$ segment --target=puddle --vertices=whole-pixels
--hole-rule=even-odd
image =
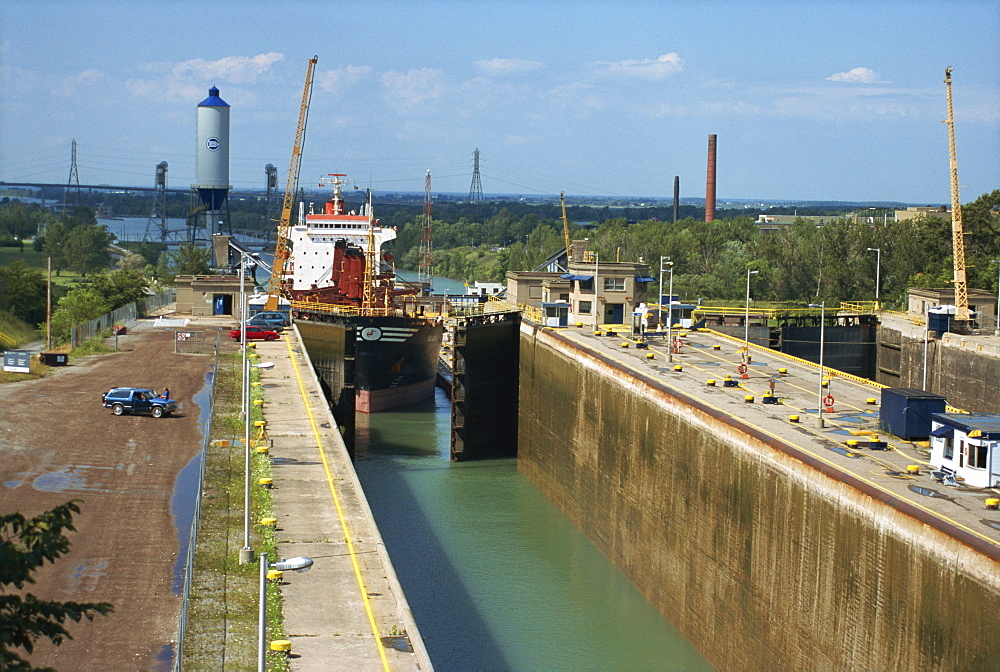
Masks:
[[[197,498],[199,494],[199,485],[204,452],[200,450],[177,475],[171,500],[171,512],[173,516],[179,542],[179,548],[173,569],[173,578],[172,591],[175,596],[180,596],[183,591],[185,566],[192,533],[192,526]]]
[[[199,450],[197,454],[183,467],[176,477],[171,498],[171,510],[174,520],[179,546],[173,569],[172,593],[177,596],[182,595],[187,557],[192,535],[192,527],[195,511],[200,495],[200,482],[205,450]],[[199,408],[199,428],[204,442],[210,429],[211,421],[211,394],[215,371],[210,371],[205,374],[205,384],[191,399]],[[174,654],[171,647],[171,661]]]
[[[982,519],[980,522],[989,527],[995,529],[1000,530],[1000,521],[989,520],[987,519]]]
[[[856,459],[860,457],[860,454],[849,450],[840,446],[833,445],[835,446],[827,446],[828,449],[849,458]]]
[[[383,647],[394,649],[398,651],[409,653],[413,651],[408,639],[405,635],[400,636],[390,635],[388,636],[381,636],[380,640]]]
[[[720,366],[720,362],[697,362],[696,365],[701,366]]]
[[[170,643],[162,646],[156,657],[156,664],[149,668],[153,672],[169,672],[173,669],[174,655],[174,644]]]
[[[849,430],[841,429],[832,429],[834,430],[830,430],[826,433],[833,434],[847,435],[850,436],[851,434]]]
[[[936,490],[916,485],[909,485],[908,489],[917,494],[932,498],[945,500],[954,503],[962,508],[966,508],[957,502],[954,498],[939,492]]]
[[[110,492],[109,490],[98,487],[100,483],[89,485],[85,471],[99,468],[86,465],[75,465],[67,466],[55,471],[39,475],[32,482],[33,487],[38,491],[45,492],[61,493],[67,491]],[[111,467],[102,467],[101,469],[108,469]]]
[[[271,464],[276,466],[287,465],[313,465],[320,464],[319,462],[311,461],[300,461],[293,458],[279,457],[271,457]]]

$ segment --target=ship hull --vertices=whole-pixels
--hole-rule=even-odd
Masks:
[[[443,329],[439,322],[419,317],[313,315],[299,314],[296,324],[319,376],[328,388],[331,401],[338,407],[352,405],[357,412],[370,413],[389,410],[421,401],[433,395]]]

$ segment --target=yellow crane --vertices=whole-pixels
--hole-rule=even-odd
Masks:
[[[956,308],[955,321],[962,325],[969,320],[968,291],[966,272],[962,210],[960,198],[952,100],[951,73],[953,68],[947,67],[945,71],[945,80],[947,96],[947,123],[949,131],[950,167],[953,247],[955,303]]]
[[[562,213],[563,230],[566,248],[567,268],[567,273],[569,270],[569,264],[571,260],[571,247],[570,234],[564,195],[564,191],[560,193],[560,198]]]
[[[276,247],[268,298],[265,304],[265,309],[271,311],[278,310],[279,298],[283,289],[283,278],[287,259],[290,255],[288,239],[294,201],[298,183],[300,164],[305,135],[306,126],[314,79],[315,66],[318,61],[318,56],[314,56],[308,63],[298,122],[284,198],[280,222],[278,226]]]

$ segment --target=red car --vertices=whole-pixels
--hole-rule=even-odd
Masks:
[[[258,340],[273,341],[279,339],[279,334],[274,331],[253,326],[246,326],[246,340]],[[234,340],[241,341],[241,328],[231,330],[230,335]]]

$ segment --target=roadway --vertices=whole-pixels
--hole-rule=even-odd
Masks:
[[[820,379],[818,365],[754,345],[747,350],[743,341],[713,332],[680,332],[681,348],[667,348],[666,334],[648,334],[643,348],[636,348],[637,340],[622,334],[595,336],[593,329],[556,329],[558,336],[643,377],[681,393],[792,448],[797,457],[895,507],[967,543],[995,559],[1000,559],[1000,511],[985,509],[985,498],[997,497],[997,490],[942,485],[931,474],[928,445],[903,441],[878,431],[882,385],[825,368],[829,382],[822,390],[823,397],[831,396],[833,403],[822,411],[824,427],[816,426],[820,396]],[[877,437],[885,449],[872,450],[869,442]],[[917,474],[907,473],[911,464],[920,467]],[[777,403],[762,403],[769,393]],[[723,384],[728,375],[732,388]],[[745,375],[739,365],[746,364]],[[749,352],[749,364],[743,357]]]

